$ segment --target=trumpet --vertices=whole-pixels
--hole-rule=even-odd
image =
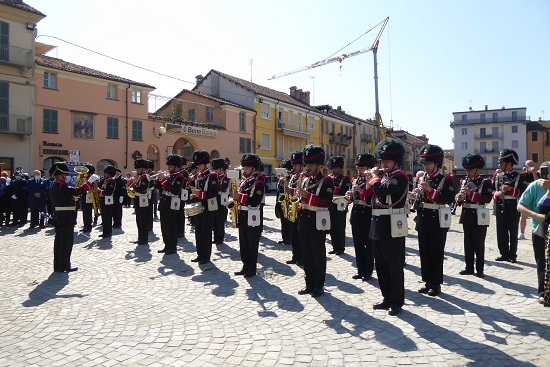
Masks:
[[[149,180],[155,180],[162,176],[163,177],[171,175],[169,171],[160,171],[162,172],[157,172],[156,174],[148,176]]]

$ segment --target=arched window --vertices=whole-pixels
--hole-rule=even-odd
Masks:
[[[172,151],[173,154],[176,154],[181,156],[187,159],[189,162],[192,161],[192,156],[193,152],[195,149],[190,141],[182,137],[175,142]]]
[[[220,154],[219,151],[215,150],[212,150],[210,154],[210,158],[212,159],[216,158],[220,158]]]
[[[65,159],[58,157],[48,157],[50,158],[46,158],[43,162],[43,169],[46,173],[46,176],[49,170],[53,165],[54,164],[58,162],[62,162],[66,160]]]
[[[114,161],[106,159],[103,159],[99,161],[96,166],[96,174],[97,174],[102,177],[104,168],[109,165],[113,165],[113,166],[117,167],[117,165]]]
[[[152,144],[148,146],[147,151],[147,159],[153,161],[155,165],[155,172],[159,167],[160,169],[160,159],[159,150],[157,146]]]

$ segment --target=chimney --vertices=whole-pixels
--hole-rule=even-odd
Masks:
[[[199,85],[202,81],[205,78],[200,74],[195,77],[196,79],[196,85]]]
[[[488,108],[488,105],[485,105],[485,109],[487,112]]]
[[[291,86],[290,89],[290,96],[296,98],[296,93],[297,87],[295,86]]]
[[[290,96],[300,101],[309,105],[310,103],[310,92],[308,91],[304,91],[301,89],[297,89],[297,87],[296,86],[292,86],[291,88],[290,86]]]

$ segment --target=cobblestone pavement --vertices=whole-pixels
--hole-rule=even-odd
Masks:
[[[403,311],[398,317],[388,316],[385,311],[373,311],[372,304],[382,300],[375,275],[369,283],[354,279],[354,254],[349,224],[346,252],[343,256],[328,255],[326,293],[317,299],[296,294],[304,286],[303,269],[285,263],[291,256],[290,247],[278,244],[280,225],[273,212],[274,196],[268,196],[259,258],[260,268],[273,267],[273,278],[233,276],[233,272],[240,269],[237,232],[228,225],[225,245],[214,246],[213,263],[200,266],[189,261],[195,255],[194,236],[188,225],[186,239],[180,239],[178,255],[161,256],[156,251],[164,246],[158,237],[148,247],[131,244],[137,237],[132,209],[124,209],[123,230],[115,230],[111,241],[99,240],[100,231],[95,227],[90,238],[76,234],[72,260],[79,270],[71,274],[52,273],[53,230],[1,227],[0,266],[0,366],[141,366],[287,366],[296,365],[333,366],[393,365],[480,366],[550,366],[550,310],[536,303],[536,273],[530,240],[519,241],[519,255],[517,264],[494,262],[497,255],[494,216],[487,237],[485,279],[457,275],[463,267],[462,230],[455,215],[447,242],[443,294],[434,298],[415,292],[421,285],[417,238],[415,230],[409,230],[405,273],[406,299]],[[154,222],[154,233],[160,237],[160,222]],[[327,251],[331,249],[327,236]]]

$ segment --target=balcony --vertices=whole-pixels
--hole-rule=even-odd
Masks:
[[[503,139],[504,133],[490,134],[485,133],[487,134],[474,134],[474,138],[477,139]]]
[[[338,144],[346,146],[349,146],[352,137],[351,136],[343,135],[332,133],[331,135],[330,133],[329,142],[332,144]]]
[[[370,134],[363,133],[360,135],[361,141],[366,142],[370,142],[372,139],[372,135]]]
[[[9,114],[0,114],[0,134],[17,134],[23,136],[32,134],[32,117],[28,116],[17,115]]]
[[[481,149],[476,149],[475,148],[474,153],[479,154],[483,154],[485,153],[498,155],[500,152],[499,148],[485,148]]]
[[[311,134],[309,132],[307,125],[296,125],[286,124],[281,120],[280,119],[277,126],[277,130],[281,131],[286,135],[294,137],[303,138],[310,138]]]
[[[454,121],[450,121],[450,126],[452,127],[456,125],[464,125],[481,124],[504,123],[524,123],[530,120],[530,116],[518,117],[514,120],[511,116],[505,116],[501,117],[493,118],[491,117],[483,119],[467,119],[466,121],[458,120]]]
[[[12,66],[28,68],[32,67],[34,62],[33,55],[31,50],[10,45],[0,45],[0,64],[4,64]]]

